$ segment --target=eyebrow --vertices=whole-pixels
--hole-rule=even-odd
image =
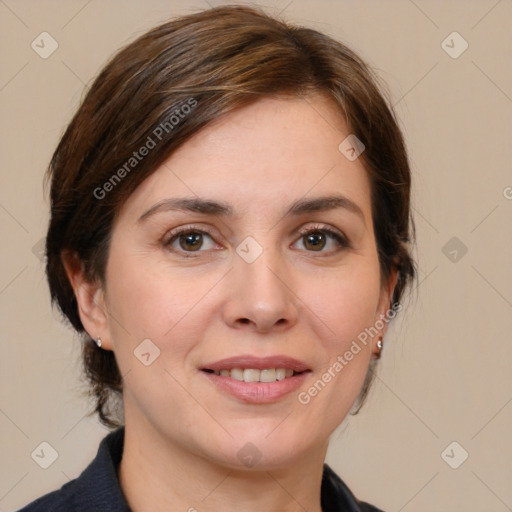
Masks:
[[[233,216],[234,210],[229,204],[224,202],[198,198],[169,198],[156,203],[141,216],[138,221],[141,222],[158,213],[168,211],[185,211],[204,214],[226,216]],[[292,204],[283,217],[298,216],[308,213],[321,212],[337,209],[344,209],[360,217],[366,226],[365,218],[362,210],[355,202],[343,195],[332,195],[306,199],[300,199]]]

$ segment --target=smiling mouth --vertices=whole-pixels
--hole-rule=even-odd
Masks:
[[[248,383],[271,383],[284,380],[310,371],[310,370],[299,372],[289,368],[270,368],[259,370],[261,369],[247,368],[234,368],[230,369],[217,370],[207,369],[203,369],[202,371],[222,377],[230,378],[234,380],[241,381]]]

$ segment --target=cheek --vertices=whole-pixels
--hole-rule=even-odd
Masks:
[[[109,285],[108,296],[111,315],[121,325],[115,326],[116,321],[111,323],[118,333],[120,328],[130,333],[131,337],[140,338],[159,338],[166,329],[170,329],[179,313],[179,308],[183,307],[183,300],[176,285],[167,283],[162,279],[157,279],[149,272],[143,272],[139,266],[132,266],[127,261],[115,266],[109,277]]]
[[[208,316],[204,314],[204,298],[216,282],[208,276],[199,279],[174,270],[160,262],[148,265],[141,256],[118,258],[119,251],[110,255],[108,279],[108,304],[110,316],[110,329],[117,361],[125,380],[125,393],[131,402],[135,403],[150,416],[160,411],[160,404],[189,399],[173,376],[181,381],[187,356],[201,337]],[[137,354],[143,353],[139,346],[150,352],[150,364],[145,367],[143,359],[137,360]],[[158,348],[150,344],[140,345],[147,338]]]
[[[318,428],[334,429],[348,413],[359,393],[367,373],[371,355],[372,339],[365,331],[374,325],[380,294],[380,274],[378,264],[369,262],[366,266],[352,266],[335,279],[326,280],[322,295],[309,300],[308,305],[321,319],[328,328],[322,331],[330,334],[321,337],[324,351],[324,364],[320,373],[300,397],[300,402],[310,413],[311,421],[318,423]]]
[[[181,352],[186,352],[191,340],[195,339],[196,334],[201,332],[208,317],[203,310],[208,303],[208,296],[218,280],[218,276],[204,273],[199,277],[197,269],[184,269],[177,271],[164,262],[154,260],[150,266],[144,259],[144,255],[120,258],[113,252],[109,263],[109,274],[107,275],[109,311],[113,320],[110,324],[114,345],[122,352],[132,351],[142,340],[149,338],[163,350],[167,346],[172,345],[173,354],[179,357]],[[182,336],[184,328],[188,336]]]
[[[374,264],[369,264],[361,267],[351,266],[334,278],[326,279],[319,294],[310,295],[306,302],[312,311],[316,313],[332,334],[327,341],[331,350],[341,350],[374,323],[380,295],[380,277],[378,265]]]

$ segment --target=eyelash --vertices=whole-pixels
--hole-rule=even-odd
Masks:
[[[193,233],[202,235],[207,234],[213,241],[213,233],[207,229],[204,228],[200,229],[193,226],[185,226],[169,232],[164,238],[163,245],[172,252],[178,253],[187,258],[197,257],[196,253],[206,252],[201,250],[195,251],[191,251],[177,250],[171,247],[172,243],[181,235]],[[342,250],[352,248],[350,241],[342,234],[323,225],[316,225],[300,230],[298,234],[300,238],[310,234],[319,232],[328,236],[335,240],[340,246],[339,250]],[[338,250],[329,252],[327,255],[330,255]],[[318,251],[321,255],[326,252],[322,250],[323,251]],[[313,253],[317,251],[305,251]]]
[[[312,233],[317,233],[319,232],[327,235],[334,239],[339,245],[340,249],[350,249],[351,245],[348,239],[342,234],[327,227],[323,225],[317,225],[302,229],[299,232],[300,238]],[[310,252],[316,252],[314,251],[307,251]]]

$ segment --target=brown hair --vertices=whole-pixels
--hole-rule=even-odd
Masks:
[[[60,141],[50,163],[47,176],[50,180],[51,217],[46,240],[47,274],[52,301],[57,303],[74,328],[88,340],[79,316],[76,299],[63,265],[64,251],[76,255],[89,279],[103,281],[114,218],[130,194],[180,146],[203,127],[227,113],[266,96],[304,96],[314,91],[323,93],[335,101],[353,133],[367,148],[361,156],[371,182],[373,220],[382,278],[386,280],[394,266],[399,271],[391,303],[399,302],[406,286],[417,273],[407,245],[414,236],[414,226],[410,213],[410,171],[404,142],[392,110],[377,86],[378,80],[366,64],[346,46],[314,30],[290,25],[269,16],[257,9],[239,6],[223,6],[178,18],[152,29],[117,53],[95,79]],[[113,352],[101,350],[93,343],[83,343],[83,359],[85,371],[100,419],[108,427],[120,425],[114,406],[122,393],[122,380]],[[151,139],[156,142],[156,128],[160,138],[153,149],[135,163],[133,154]],[[365,396],[370,382],[367,377],[359,401]],[[187,104],[194,107],[192,113],[181,116]]]

